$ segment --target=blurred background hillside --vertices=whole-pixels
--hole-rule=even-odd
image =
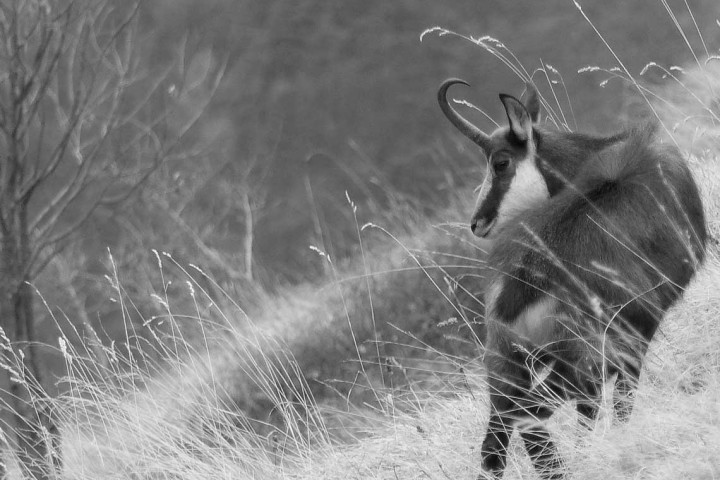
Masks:
[[[106,251],[111,250],[126,294],[141,299],[164,289],[181,304],[187,293],[162,283],[152,249],[169,252],[181,265],[196,264],[218,284],[213,286],[199,275],[195,276],[212,293],[222,287],[246,309],[253,309],[269,293],[323,277],[329,267],[308,245],[315,245],[338,262],[358,251],[356,225],[345,192],[357,204],[360,225],[368,221],[386,226],[394,233],[412,233],[412,225],[430,222],[465,222],[468,211],[455,211],[446,219],[448,204],[480,181],[484,172],[478,151],[455,132],[441,115],[435,100],[437,85],[449,75],[466,79],[474,88],[454,92],[501,120],[497,92],[521,93],[523,83],[484,50],[456,36],[418,38],[424,29],[438,25],[475,38],[488,35],[503,41],[531,71],[545,62],[562,72],[579,129],[610,133],[620,127],[618,119],[639,114],[628,109],[630,90],[617,79],[600,88],[603,73],[576,74],[585,65],[614,66],[614,59],[572,2],[555,0],[543,2],[396,0],[336,1],[156,0],[142,3],[139,12],[138,61],[150,72],[175,69],[163,87],[170,98],[181,84],[203,85],[209,75],[224,71],[219,88],[183,147],[186,153],[166,162],[131,199],[117,209],[101,208],[60,257],[46,268],[36,283],[62,324],[84,320],[113,339],[125,336],[121,310],[105,277],[112,270]],[[649,60],[668,67],[688,60],[689,49],[660,1],[612,1],[584,3],[583,9],[636,75]],[[708,44],[718,45],[720,5],[714,0],[689,1],[694,20],[683,1],[669,2],[685,32],[696,33],[694,21]],[[41,340],[56,344],[55,324],[41,309],[38,328]],[[135,322],[139,324],[162,309],[138,299]],[[486,119],[466,113],[486,129],[493,127]],[[200,109],[190,98],[182,107],[189,112]],[[535,79],[542,90],[548,84],[539,74]],[[398,304],[395,313],[402,316],[404,305]],[[180,55],[186,63],[170,63]]]
[[[477,152],[457,138],[441,116],[434,100],[438,82],[451,75],[466,79],[475,87],[459,93],[494,116],[500,113],[497,92],[520,93],[523,84],[493,58],[459,38],[431,38],[420,44],[419,33],[438,24],[465,35],[498,37],[531,69],[540,66],[540,59],[563,72],[580,128],[608,132],[618,128],[617,117],[626,101],[623,85],[616,81],[598,89],[602,76],[575,74],[590,59],[602,66],[615,64],[611,56],[571,2],[434,1],[286,2],[165,0],[147,4],[144,20],[151,41],[151,63],[161,63],[184,38],[211,53],[213,60],[229,62],[221,89],[207,114],[203,134],[213,138],[212,149],[201,163],[180,169],[179,187],[196,195],[185,215],[197,231],[204,227],[193,222],[198,212],[215,227],[214,238],[207,240],[242,271],[241,247],[244,215],[225,197],[237,197],[244,169],[259,156],[257,171],[270,171],[254,182],[256,215],[255,277],[265,285],[313,278],[319,266],[305,246],[320,243],[334,256],[346,254],[347,234],[353,232],[343,200],[345,189],[357,203],[373,202],[382,212],[392,195],[428,211],[443,203],[463,178],[476,183],[481,175],[472,163]],[[670,66],[687,58],[687,48],[662,5],[654,0],[635,1],[588,2],[584,10],[622,55],[632,73],[638,73],[649,59]],[[704,0],[691,3],[705,39],[717,39],[718,2]],[[198,187],[196,168],[204,171],[228,161],[226,182],[216,179]],[[692,32],[692,21],[682,1],[672,5],[686,30]],[[470,167],[473,174],[447,178],[446,170],[463,172]],[[309,200],[304,175],[309,176],[315,205]],[[319,210],[319,227],[313,223],[313,210]]]

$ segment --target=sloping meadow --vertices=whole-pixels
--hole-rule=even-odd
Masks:
[[[452,223],[427,222],[410,226],[358,225],[358,256],[339,265],[317,249],[318,261],[327,263],[328,283],[300,286],[267,298],[263,309],[248,315],[228,299],[214,299],[188,285],[197,312],[189,318],[176,318],[169,304],[166,322],[199,324],[192,341],[166,328],[154,347],[166,360],[160,365],[142,358],[143,344],[127,350],[102,346],[102,352],[65,350],[71,389],[54,403],[62,423],[65,470],[68,478],[415,478],[471,478],[479,472],[479,447],[487,417],[486,395],[475,336],[482,337],[482,304],[473,298],[483,290],[482,251],[470,238],[462,221],[471,207],[460,202],[447,214]],[[614,426],[607,401],[597,425],[589,432],[579,426],[573,408],[564,408],[552,419],[551,429],[576,478],[659,478],[716,478],[720,472],[717,454],[720,449],[720,268],[717,239],[720,234],[720,164],[717,132],[719,80],[707,64],[679,75],[678,83],[659,93],[658,114],[687,155],[703,192],[711,238],[706,263],[679,304],[671,310],[649,352],[633,417],[628,425]],[[533,474],[521,445],[515,439],[506,478],[525,478]]]
[[[130,346],[105,346],[99,354],[90,347],[81,352],[73,349],[69,341],[62,343],[70,372],[68,393],[56,401],[57,412],[63,423],[63,455],[70,478],[118,477],[170,475],[174,478],[212,478],[210,471],[223,478],[281,473],[343,443],[366,437],[402,412],[413,412],[435,398],[454,398],[468,392],[468,375],[479,352],[476,336],[481,334],[482,305],[475,297],[483,290],[482,249],[473,243],[465,222],[436,224],[429,221],[409,226],[395,226],[395,232],[373,223],[358,227],[358,258],[337,264],[317,248],[318,261],[328,263],[327,283],[302,285],[265,298],[263,307],[252,313],[244,312],[228,298],[213,299],[188,275],[185,279],[195,312],[174,307],[167,298],[156,297],[167,314],[144,322],[156,346],[129,338]],[[447,217],[462,219],[470,206],[457,206]],[[173,266],[171,257],[160,254],[157,260]],[[170,278],[168,265],[163,274]]]

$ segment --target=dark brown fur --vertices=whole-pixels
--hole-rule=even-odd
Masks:
[[[532,419],[532,425],[520,431],[537,471],[545,478],[563,478],[563,467],[547,432],[539,422],[551,416],[559,401],[577,399],[579,412],[590,421],[596,416],[599,391],[604,380],[616,374],[616,414],[625,421],[632,410],[632,395],[638,381],[644,354],[666,310],[679,298],[703,259],[706,239],[705,222],[699,192],[687,166],[675,148],[658,143],[651,128],[629,131],[618,147],[585,155],[584,161],[560,165],[550,159],[538,159],[565,180],[550,200],[518,216],[500,232],[487,262],[494,273],[491,284],[502,284],[488,328],[486,363],[491,400],[491,417],[483,448],[483,467],[499,477],[504,469],[509,438],[517,420]],[[536,346],[515,334],[517,318],[522,312],[550,296],[558,305],[549,342]],[[532,390],[532,370],[541,365],[549,366],[551,372],[542,384]]]
[[[481,147],[488,159],[490,189],[482,193],[470,225],[477,236],[497,235],[487,263],[491,273],[486,301],[486,364],[491,408],[488,430],[482,448],[483,468],[499,478],[504,471],[509,440],[515,426],[521,426],[520,432],[537,472],[544,478],[563,478],[563,465],[542,421],[550,417],[560,402],[575,399],[582,419],[589,424],[595,419],[602,383],[615,375],[615,413],[622,422],[629,418],[645,352],[667,309],[677,301],[703,260],[707,235],[701,197],[686,163],[677,149],[659,142],[652,127],[640,127],[607,137],[594,137],[582,134],[545,131],[536,125],[540,113],[537,93],[530,84],[525,104],[510,95],[499,95],[508,116],[508,127],[487,135],[465,119],[447,103],[447,90],[451,85],[468,83],[451,78],[442,84],[437,95],[441,110],[460,131]],[[551,198],[542,201],[535,191],[526,210],[497,224],[498,212],[514,178],[517,164],[532,161]],[[548,376],[535,386],[534,372],[544,368]]]

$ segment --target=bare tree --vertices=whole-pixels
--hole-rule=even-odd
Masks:
[[[13,413],[4,423],[15,436],[9,439],[24,473],[29,478],[49,478],[53,476],[52,446],[46,439],[56,428],[42,405],[42,372],[38,362],[31,282],[71,240],[73,235],[100,208],[116,206],[133,194],[162,162],[172,156],[204,108],[179,117],[172,107],[186,95],[192,95],[192,86],[171,87],[172,67],[155,72],[142,63],[137,44],[138,3],[103,0],[0,0],[0,201],[0,322],[8,345],[3,350],[3,365],[10,364],[10,357],[19,360],[18,371],[11,372],[8,389],[1,398],[5,410]],[[203,78],[215,87],[223,69],[218,68],[216,79],[206,74]]]

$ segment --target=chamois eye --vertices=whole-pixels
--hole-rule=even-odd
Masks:
[[[503,157],[498,159],[492,163],[493,170],[496,175],[501,174],[506,171],[510,164],[510,159],[506,157]]]

